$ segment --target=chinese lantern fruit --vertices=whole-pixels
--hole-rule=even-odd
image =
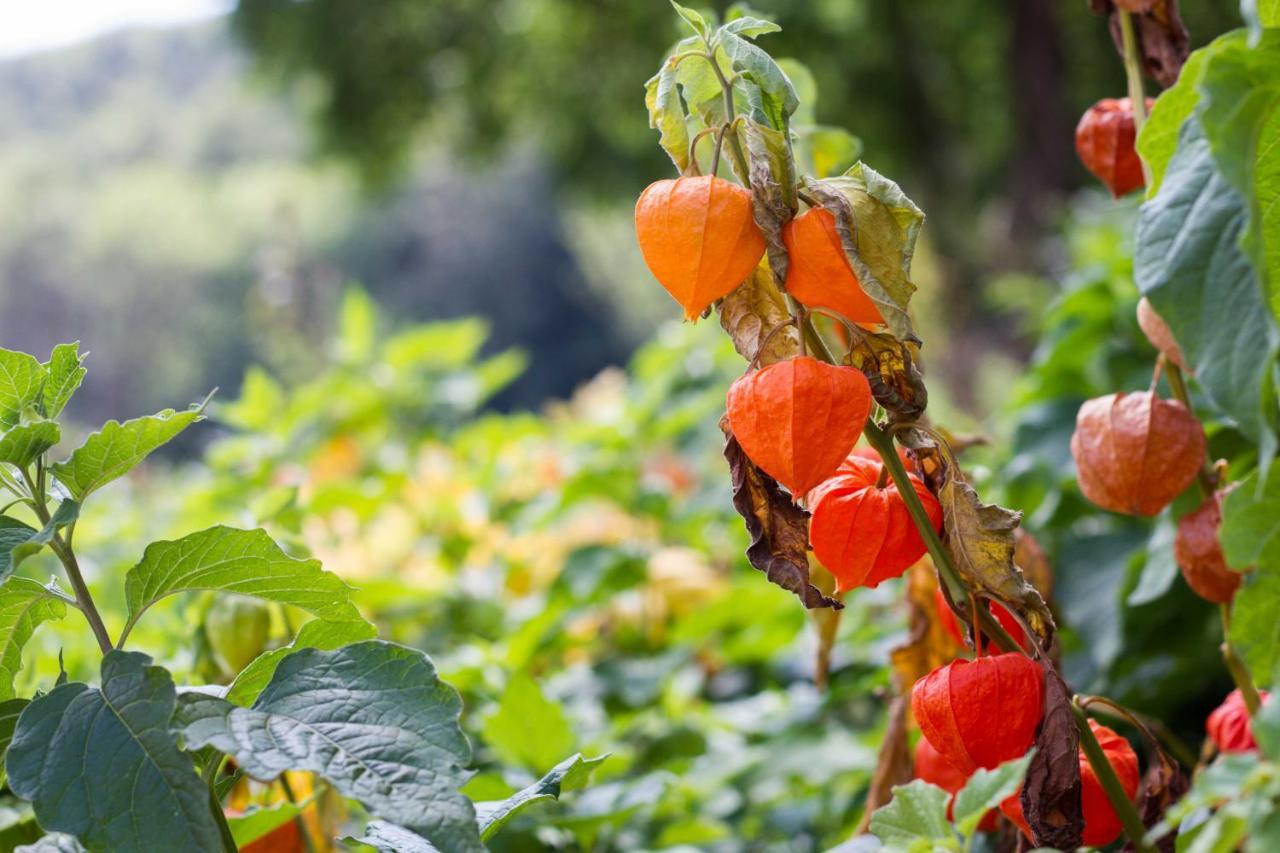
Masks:
[[[947,790],[952,796],[948,804],[947,815],[948,820],[953,820],[954,803],[955,795],[965,786],[971,774],[963,772],[952,765],[942,757],[926,738],[921,737],[917,744],[914,759],[914,777]],[[998,818],[995,810],[989,810],[983,817],[978,827],[978,831],[989,832],[996,830]]]
[[[1162,317],[1157,313],[1147,298],[1143,297],[1139,302],[1137,308],[1137,322],[1150,343],[1172,363],[1183,370],[1188,369],[1180,346]]]
[[[1210,713],[1206,721],[1206,732],[1219,751],[1233,753],[1257,751],[1258,746],[1252,731],[1250,715],[1240,690],[1236,689],[1229,694],[1220,706]],[[1269,695],[1266,691],[1261,691],[1260,696],[1265,701]]]
[[[867,379],[856,369],[831,365],[803,356],[775,363],[743,375],[732,384],[727,394],[727,412],[731,429],[746,455],[761,469],[788,488],[796,496],[803,495],[833,474],[857,442],[871,409],[872,397]]]
[[[1198,508],[1184,516],[1179,522],[1174,543],[1175,559],[1187,583],[1196,594],[1208,601],[1221,604],[1231,601],[1242,580],[1241,574],[1229,568],[1225,560],[1219,539],[1219,533],[1222,521],[1221,502],[1226,490],[1220,490]]]
[[[269,606],[256,598],[231,594],[220,596],[212,605],[206,615],[204,625],[207,638],[215,659],[221,668],[230,675],[238,673],[263,651],[270,636],[271,622]]]
[[[962,646],[967,644],[960,622],[948,603],[941,589],[936,589],[935,594],[935,607],[939,622],[948,635],[958,644]],[[999,602],[990,602],[990,612],[1005,630],[1019,645],[1023,644],[1025,634],[1019,622]],[[994,647],[994,642],[988,641],[986,645],[989,649]]]
[[[1118,839],[1123,827],[1084,752],[1080,750],[1079,756],[1082,814],[1084,821],[1082,847],[1103,847]],[[1136,798],[1140,781],[1140,770],[1137,756],[1128,742],[1108,728],[1090,719],[1089,726],[1131,802]],[[1000,810],[1030,838],[1031,832],[1023,814],[1019,792],[1002,802]]]
[[[826,480],[808,496],[811,511],[810,540],[816,557],[837,579],[839,591],[844,591],[861,586],[874,587],[885,580],[899,576],[925,553],[926,547],[895,484],[885,476],[882,483],[882,463],[854,455],[842,462],[834,476]],[[936,531],[941,529],[943,518],[941,504],[915,475],[907,475]]]
[[[826,308],[837,313],[854,323],[881,324],[885,321],[874,303],[863,290],[850,264],[837,229],[834,216],[826,209],[814,207],[784,225],[782,237],[789,256],[785,286],[788,293],[806,306]]]
[[[923,734],[945,759],[966,773],[978,768],[991,769],[1006,761],[1022,756],[1031,745],[1042,715],[1043,671],[1038,664],[1020,653],[1014,652],[968,660],[956,660],[931,672],[914,685],[911,698],[912,713]]]
[[[1129,98],[1101,100],[1087,110],[1077,125],[1075,136],[1077,153],[1085,167],[1106,185],[1114,197],[1118,198],[1144,185],[1145,181],[1141,161],[1134,147],[1135,127],[1131,102]],[[1148,110],[1154,102],[1147,99]]]
[[[1080,487],[1086,498],[1101,508],[1130,515],[1155,516],[1194,480],[1204,460],[1205,440],[1202,426],[1180,401],[1160,399],[1153,391],[1114,394],[1088,400],[1080,408],[1070,446],[1077,468]]]
[[[683,308],[687,319],[695,319],[716,300],[726,296],[753,272],[765,250],[764,239],[753,219],[751,194],[745,189],[724,179],[708,175],[657,181],[645,189],[638,200],[635,213],[637,237],[645,261],[653,275]]]

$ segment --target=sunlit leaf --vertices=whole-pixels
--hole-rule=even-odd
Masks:
[[[124,422],[108,421],[99,432],[94,433],[66,460],[51,466],[50,470],[75,498],[80,501],[97,489],[126,473],[146,458],[149,454],[175,437],[190,425],[202,419],[200,412],[195,410],[180,412],[165,410],[157,414]]]

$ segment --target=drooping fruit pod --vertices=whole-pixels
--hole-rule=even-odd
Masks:
[[[895,484],[886,477],[881,483],[883,464],[854,454],[841,463],[837,472],[810,493],[810,540],[816,557],[837,579],[838,589],[843,592],[859,586],[874,587],[885,580],[899,576],[926,553],[926,547]],[[941,531],[943,517],[941,505],[919,478],[909,474],[909,479],[935,529]]]
[[[1221,704],[1206,719],[1206,732],[1219,751],[1230,753],[1255,752],[1259,747],[1253,734],[1250,715],[1240,690],[1236,689],[1231,692]],[[1260,696],[1265,702],[1269,695],[1266,691],[1260,691]]]
[[[1141,160],[1134,146],[1136,134],[1131,100],[1127,98],[1100,100],[1086,111],[1078,123],[1075,134],[1076,151],[1085,167],[1106,185],[1114,197],[1118,198],[1144,185],[1145,181]],[[1153,104],[1152,99],[1147,99],[1148,110]]]
[[[645,189],[637,203],[635,213],[636,232],[643,257],[653,275],[684,308],[686,319],[694,320],[712,303],[730,293],[752,273],[765,251],[765,241],[753,218],[751,194],[745,189],[721,178],[708,175],[656,181]]]
[[[953,820],[955,795],[965,786],[971,775],[960,770],[943,758],[925,737],[921,737],[917,744],[914,756],[914,774],[916,778],[937,786],[948,792],[952,795],[947,808],[947,820]],[[997,812],[993,809],[985,813],[977,829],[982,832],[991,832],[997,828],[998,818]]]
[[[1172,363],[1182,370],[1187,372],[1187,366],[1180,346],[1165,321],[1155,310],[1147,298],[1143,297],[1137,305],[1136,314],[1138,324],[1150,343]]]
[[[914,684],[911,699],[912,712],[923,734],[946,760],[967,773],[979,767],[990,769],[1024,754],[1033,742],[1042,715],[1043,671],[1037,663],[1017,651],[970,660],[958,659],[933,671]]]
[[[1123,826],[1084,752],[1080,750],[1079,756],[1082,814],[1084,821],[1082,847],[1103,847],[1118,839]],[[1090,719],[1090,728],[1119,780],[1129,800],[1135,801],[1140,783],[1140,772],[1138,758],[1128,741],[1107,727]],[[1030,839],[1031,833],[1022,810],[1019,792],[1002,802],[1000,809]]]
[[[948,635],[959,645],[965,646],[967,642],[960,622],[948,603],[940,587],[935,592],[935,608],[939,622]],[[1005,630],[1019,645],[1024,645],[1025,633],[1020,623],[1008,611],[1004,606],[997,602],[990,602],[990,612]],[[987,649],[995,649],[995,643],[989,640],[985,644]]]
[[[865,375],[853,368],[830,365],[806,356],[781,361],[743,375],[731,385],[726,399],[729,424],[745,454],[761,469],[788,488],[796,496],[802,496],[834,473],[860,437],[873,400]]]
[[[1242,574],[1232,570],[1226,563],[1219,538],[1222,520],[1221,505],[1226,489],[1217,492],[1200,506],[1180,519],[1174,541],[1174,556],[1185,580],[1195,593],[1209,602],[1221,604],[1230,602],[1242,581]]]
[[[789,256],[785,286],[788,293],[806,306],[825,308],[840,314],[852,323],[883,324],[884,319],[873,301],[867,296],[850,264],[835,223],[835,218],[826,208],[814,207],[784,225],[782,237]]]
[[[1080,408],[1070,446],[1077,468],[1080,487],[1086,498],[1101,508],[1130,515],[1155,516],[1191,483],[1204,462],[1205,440],[1203,429],[1192,413],[1180,401],[1160,399],[1153,391],[1114,394],[1088,400]]]

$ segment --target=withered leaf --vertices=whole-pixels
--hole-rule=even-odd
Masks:
[[[788,255],[782,237],[783,227],[793,218],[795,209],[795,184],[794,163],[786,133],[772,129],[750,118],[745,118],[741,135],[746,143],[750,172],[750,187],[753,205],[753,217],[765,239],[767,258],[777,283],[785,282],[788,268]]]
[[[1180,16],[1177,0],[1089,0],[1090,9],[1096,13],[1109,15],[1109,27],[1117,51],[1123,56],[1123,37],[1119,14],[1122,9],[1131,12],[1143,72],[1166,89],[1174,84],[1190,52],[1190,36]]]
[[[927,391],[921,374],[914,362],[913,345],[899,340],[891,334],[866,331],[854,325],[849,331],[851,342],[847,363],[865,374],[875,399],[889,414],[891,421],[916,421],[923,413],[927,405]]]
[[[1147,769],[1137,803],[1137,808],[1144,825],[1149,829],[1159,823],[1169,807],[1180,800],[1189,791],[1190,781],[1182,768],[1161,750],[1156,761]],[[1156,846],[1163,853],[1174,853],[1176,848],[1177,830],[1173,829],[1157,839]],[[1132,844],[1126,845],[1125,850],[1133,850]]]
[[[938,495],[944,514],[943,542],[966,586],[975,592],[982,591],[1022,613],[1047,647],[1055,631],[1052,615],[1036,588],[1029,583],[1014,562],[1015,532],[1022,514],[991,504],[983,504],[976,493],[954,469],[946,469]]]
[[[887,727],[880,748],[876,767],[868,793],[864,814],[857,830],[857,834],[867,833],[873,811],[891,801],[893,787],[908,783],[913,777],[913,761],[908,741],[907,710],[907,697],[899,693],[890,703]]]
[[[719,303],[720,324],[731,338],[738,353],[749,362],[757,360],[761,367],[799,354],[799,334],[794,326],[782,327],[790,318],[783,297],[774,285],[767,263],[763,260],[749,278]]]
[[[910,608],[907,641],[891,650],[890,657],[895,686],[899,693],[908,694],[915,682],[933,670],[955,659],[962,650],[937,618],[934,596],[938,583],[934,567],[927,555],[911,567],[907,574],[907,603]]]
[[[841,610],[843,603],[821,593],[810,581],[808,558],[808,513],[797,507],[775,481],[755,466],[745,454],[727,426],[726,420],[722,418],[721,427],[726,437],[724,455],[730,466],[734,507],[743,518],[752,541],[745,553],[752,566],[763,572],[770,581],[794,593],[808,609],[827,607]]]
[[[860,162],[842,176],[820,180],[805,178],[806,190],[833,216],[847,257],[866,295],[874,302],[892,333],[901,341],[918,343],[908,312],[908,304],[916,288],[910,277],[910,267],[915,245],[924,217],[923,213],[895,184]]]
[[[1037,846],[1065,850],[1075,850],[1080,846],[1084,823],[1082,810],[1079,756],[1079,735],[1071,705],[1070,691],[1056,671],[1050,667],[1043,667],[1045,673],[1044,692],[1044,714],[1034,745],[1036,750],[1031,760],[1020,795],[1022,810]]]

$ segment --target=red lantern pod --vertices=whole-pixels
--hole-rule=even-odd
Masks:
[[[1087,110],[1078,123],[1075,134],[1076,149],[1083,165],[1106,185],[1114,197],[1118,198],[1145,185],[1141,159],[1135,149],[1135,126],[1131,100],[1127,98],[1101,100]],[[1147,110],[1155,103],[1152,99],[1147,99]]]
[[[1206,732],[1219,751],[1232,753],[1255,752],[1259,747],[1253,735],[1250,716],[1240,690],[1236,689],[1230,693],[1220,706],[1210,713],[1206,721]],[[1265,701],[1269,695],[1266,691],[1261,691],[1260,696]]]
[[[1083,824],[1082,847],[1104,847],[1117,839],[1121,833],[1123,826],[1084,752],[1080,750],[1079,756]],[[1135,801],[1140,783],[1140,770],[1137,756],[1128,742],[1110,729],[1090,719],[1089,726],[1130,801]],[[1000,809],[1030,839],[1031,833],[1022,810],[1019,792],[1002,802]]]
[[[694,320],[711,304],[736,289],[755,269],[765,250],[764,238],[754,220],[751,195],[746,189],[720,178],[708,175],[657,181],[645,189],[638,200],[635,212],[637,238],[645,262],[656,279],[684,309],[687,320]]]
[[[731,385],[726,399],[729,424],[742,449],[753,462],[797,496],[802,496],[833,474],[859,439],[873,402],[866,376],[852,367],[833,366],[804,356],[778,362],[741,376]]]
[[[948,820],[953,820],[955,795],[965,786],[971,775],[959,770],[943,758],[925,737],[921,737],[917,744],[914,760],[915,777],[948,791],[952,796],[948,804],[947,815]],[[979,824],[978,831],[991,832],[997,828],[998,816],[993,808],[985,814]]]
[[[836,312],[852,323],[883,324],[884,320],[878,308],[863,290],[849,262],[832,213],[823,208],[814,207],[789,222],[783,227],[782,237],[789,256],[785,288],[789,294],[806,306],[824,308]]]
[[[1221,504],[1227,490],[1220,490],[1198,508],[1184,516],[1178,523],[1174,544],[1175,559],[1186,582],[1197,595],[1211,603],[1229,603],[1242,582],[1242,574],[1231,569],[1227,564],[1220,544],[1219,535],[1222,521]]]
[[[979,767],[990,769],[1024,754],[1033,742],[1042,715],[1043,671],[1038,664],[1020,653],[1014,652],[968,660],[956,660],[931,672],[913,686],[911,701],[913,715],[923,734],[947,761],[969,773]]]
[[[962,646],[967,645],[964,629],[946,599],[941,589],[935,589],[935,608],[939,622],[948,635],[958,644]],[[1015,642],[1020,646],[1024,644],[1025,632],[1016,618],[1001,604],[993,601],[990,605],[990,612]],[[988,640],[985,645],[988,650],[996,649],[995,642]]]

